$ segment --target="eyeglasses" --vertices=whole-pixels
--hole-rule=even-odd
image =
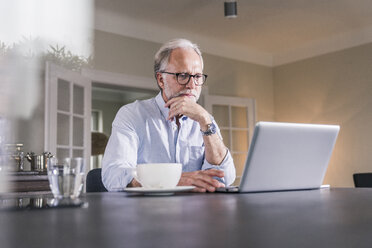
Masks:
[[[187,73],[173,73],[164,71],[160,71],[160,73],[164,73],[168,74],[175,75],[178,83],[182,85],[185,85],[189,83],[191,77],[193,77],[194,81],[194,83],[198,86],[200,86],[204,84],[208,76],[208,75],[199,73],[194,75]]]

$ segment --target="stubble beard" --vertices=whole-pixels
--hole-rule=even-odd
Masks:
[[[173,93],[170,88],[168,82],[167,82],[164,77],[164,91],[166,98],[167,96],[168,101],[173,98],[180,96],[184,94],[191,94],[193,95],[192,100],[193,98],[195,102],[197,102],[200,96],[201,91],[197,92],[199,91],[192,89],[186,89],[176,93]]]

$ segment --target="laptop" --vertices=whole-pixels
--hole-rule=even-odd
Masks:
[[[260,192],[275,191],[298,190],[317,189],[321,187],[328,165],[338,134],[340,127],[336,125],[301,124],[295,123],[262,122],[257,122],[255,128],[239,187],[233,186],[216,189],[216,192]]]

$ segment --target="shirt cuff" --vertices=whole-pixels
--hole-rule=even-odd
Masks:
[[[133,178],[131,171],[131,169],[116,167],[118,168],[109,168],[109,170],[113,170],[115,171],[107,172],[109,171],[104,171],[104,173],[108,173],[107,176],[103,176],[102,179],[104,185],[108,191],[121,191],[125,188],[126,188]]]
[[[223,183],[227,186],[232,184],[234,181],[236,177],[234,164],[233,159],[229,150],[227,148],[227,153],[225,157],[220,165],[216,165],[210,164],[205,158],[201,169],[204,170],[215,169],[224,171],[225,175],[223,178],[220,178],[216,177],[217,180]]]

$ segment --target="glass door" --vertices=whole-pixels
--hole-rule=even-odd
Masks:
[[[250,143],[253,133],[255,122],[255,103],[254,99],[233,97],[217,96],[205,95],[205,107],[213,116],[218,124],[225,144],[229,149],[233,157],[236,170],[237,178],[233,185],[239,184],[246,160]]]
[[[46,85],[46,124],[45,147],[46,151],[49,151],[58,158],[71,157],[84,157],[86,164],[86,168],[89,169],[89,165],[91,149],[90,131],[91,87],[91,81],[77,73],[52,64],[47,64]]]

